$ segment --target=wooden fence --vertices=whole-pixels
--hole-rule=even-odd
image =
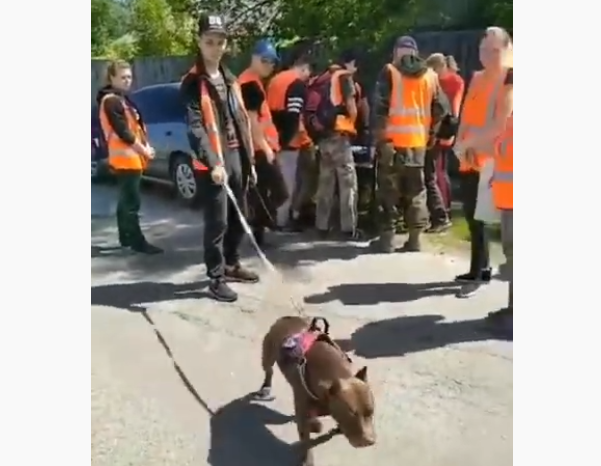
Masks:
[[[461,73],[466,77],[479,66],[478,57],[478,43],[483,31],[475,30],[455,31],[421,32],[414,35],[420,47],[420,53],[425,56],[435,52],[454,55],[461,69]],[[134,59],[132,63],[134,76],[134,87],[137,88],[160,83],[178,81],[181,77],[190,67],[193,61],[193,57],[172,56],[170,57],[154,57]],[[389,60],[394,37],[376,51],[371,53],[370,59],[360,70],[359,80],[369,88],[383,64]],[[107,61],[103,60],[91,60],[91,92],[93,101],[97,91],[104,83],[104,77]],[[315,48],[314,54],[316,61],[324,63],[335,55],[335,51],[321,44]],[[248,58],[244,56],[231,57],[228,63],[234,72],[240,73]]]

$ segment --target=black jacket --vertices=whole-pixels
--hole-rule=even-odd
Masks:
[[[188,135],[191,147],[199,161],[211,169],[218,164],[219,158],[211,146],[200,104],[200,80],[205,80],[213,105],[222,142],[222,147],[227,147],[226,134],[225,130],[228,110],[222,103],[217,91],[209,80],[203,63],[200,59],[196,65],[196,70],[187,74],[182,81],[180,88],[180,92],[187,110]],[[249,133],[247,117],[244,111],[239,108],[231,108],[234,119],[234,123],[239,141],[244,175],[248,175],[250,171],[250,166],[254,164],[251,137]],[[229,93],[233,92],[232,87],[236,82],[236,78],[226,67],[221,67],[221,71],[224,77]]]

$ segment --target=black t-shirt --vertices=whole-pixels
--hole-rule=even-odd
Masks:
[[[258,83],[254,81],[250,81],[245,83],[241,85],[241,91],[245,106],[248,111],[257,112],[261,117],[261,108],[265,100],[265,95],[263,91]]]
[[[239,148],[239,143],[234,123],[234,117],[228,102],[228,89],[224,77],[220,71],[219,73],[214,76],[209,76],[210,83],[214,86],[220,97],[223,105],[226,110],[226,139],[228,148]]]

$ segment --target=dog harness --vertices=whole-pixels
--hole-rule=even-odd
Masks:
[[[306,393],[315,401],[319,401],[319,397],[309,388],[306,371],[307,361],[305,356],[317,341],[325,341],[334,344],[329,336],[329,322],[324,318],[314,318],[306,331],[300,332],[291,336],[284,341],[282,348],[284,359],[295,362],[301,383]],[[323,329],[317,324],[321,320],[323,323]],[[350,362],[350,358],[345,354],[345,355]]]

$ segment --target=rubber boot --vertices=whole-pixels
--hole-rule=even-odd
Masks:
[[[394,243],[395,231],[385,231],[380,234],[378,248],[381,252],[386,253],[391,253],[395,251]]]
[[[421,251],[420,230],[409,230],[409,236],[402,249],[405,252],[417,252]]]

